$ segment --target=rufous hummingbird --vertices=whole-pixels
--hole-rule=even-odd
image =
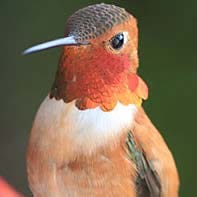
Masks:
[[[67,20],[65,37],[34,46],[23,52],[27,54],[58,46],[63,46],[63,51],[60,60],[54,83],[48,95],[42,103],[36,115],[31,132],[27,152],[27,174],[30,188],[35,197],[95,196],[117,197],[121,196],[138,197],[174,197],[178,197],[179,179],[175,163],[172,154],[158,131],[151,122],[141,106],[142,100],[148,98],[148,89],[146,83],[137,75],[138,61],[138,31],[136,19],[124,9],[116,6],[102,3],[86,7],[76,12]]]

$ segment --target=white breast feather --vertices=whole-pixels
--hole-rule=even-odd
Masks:
[[[106,112],[103,111],[98,107],[94,109],[80,110],[76,107],[74,101],[67,104],[60,100],[51,99],[47,96],[48,97],[44,100],[39,109],[36,116],[33,127],[34,132],[47,132],[49,136],[53,132],[62,133],[73,141],[73,145],[77,145],[80,150],[85,153],[90,153],[97,148],[102,146],[108,143],[113,139],[120,135],[125,131],[127,131],[132,128],[132,124],[137,108],[135,105],[131,104],[126,106],[118,103],[112,111]]]

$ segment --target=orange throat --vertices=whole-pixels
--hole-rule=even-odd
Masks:
[[[76,48],[66,48],[66,56],[64,52],[61,59],[59,68],[57,72],[55,81],[51,91],[50,97],[53,98],[54,96],[57,100],[62,99],[67,103],[76,100],[76,106],[80,109],[87,109],[94,108],[98,106],[103,110],[106,111],[112,110],[116,105],[118,101],[119,102],[125,105],[132,104],[140,105],[142,101],[143,96],[137,91],[141,80],[135,73],[128,72],[129,68],[128,63],[128,56],[123,57],[123,55],[111,57],[107,54],[102,53],[102,57],[106,56],[100,60],[96,57],[96,58],[89,56],[88,61],[84,59],[83,49]],[[120,64],[121,60],[123,62]],[[72,54],[74,53],[79,55]],[[74,57],[78,57],[77,59]]]

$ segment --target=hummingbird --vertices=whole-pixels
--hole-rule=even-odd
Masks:
[[[101,3],[101,4],[90,5],[77,11],[67,19],[64,37],[33,46],[24,51],[25,55],[54,47],[63,46],[54,82],[51,89],[39,108],[33,123],[27,149],[27,172],[30,189],[35,197],[91,196],[98,197],[103,196],[110,197],[114,196],[137,197],[177,197],[179,188],[179,177],[174,159],[167,145],[159,132],[148,117],[142,106],[142,101],[148,99],[148,88],[145,81],[136,73],[139,65],[138,54],[138,30],[136,18],[124,9],[114,5]]]

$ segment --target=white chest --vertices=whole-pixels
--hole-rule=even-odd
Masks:
[[[36,133],[40,136],[44,136],[42,134],[50,136],[55,136],[60,135],[65,137],[72,141],[74,146],[78,146],[83,153],[90,153],[96,149],[108,143],[113,139],[132,128],[133,122],[137,108],[135,105],[130,105],[126,106],[119,103],[117,103],[116,107],[112,111],[106,112],[103,111],[98,107],[94,109],[80,110],[75,107],[74,101],[70,103],[66,104],[61,100],[57,101],[57,100],[46,97],[46,98],[41,105],[38,111],[33,125],[32,131],[35,135]]]

